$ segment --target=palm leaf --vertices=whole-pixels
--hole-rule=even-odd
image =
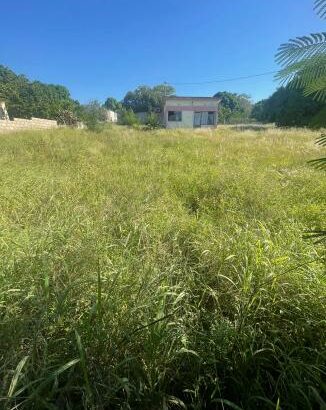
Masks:
[[[315,0],[314,4],[314,9],[321,18],[326,18],[326,0]]]
[[[316,243],[320,243],[324,241],[326,241],[326,230],[314,230],[306,233],[307,234],[302,237],[305,239],[316,239],[315,242]]]
[[[289,65],[280,70],[276,75],[276,79],[285,82],[291,82],[292,80],[296,80],[296,86],[302,87],[306,85],[305,80],[310,82],[311,78],[318,78],[321,76],[326,75],[326,54],[322,54],[309,59],[302,60]],[[295,76],[300,72],[300,78]]]
[[[283,85],[287,85],[292,88],[302,89],[305,96],[313,95],[316,100],[326,100],[326,54],[323,54],[291,64],[284,68],[276,75],[276,79],[281,81]]]
[[[314,243],[319,243],[325,241],[326,241],[326,230],[323,230],[319,229],[321,230],[316,230],[308,232],[305,238],[310,239],[317,239]],[[322,158],[321,158],[309,161],[308,162],[318,169],[326,169],[326,157]],[[325,133],[316,139],[316,144],[321,146],[326,147],[326,135]]]
[[[307,36],[298,37],[294,39],[290,39],[287,43],[285,43],[280,46],[276,55],[276,62],[283,66],[288,66],[291,64],[314,57],[318,55],[326,54],[326,32],[322,32],[320,33],[314,33]]]
[[[309,163],[317,169],[326,169],[326,157],[322,157],[324,158],[320,158],[308,161],[308,163]],[[315,143],[318,145],[322,146],[326,146],[326,135],[325,133],[316,139]]]
[[[324,158],[320,158],[308,161],[308,163],[315,167],[315,168],[320,170],[325,169],[326,169],[326,157],[322,157]]]
[[[326,146],[326,135],[325,133],[323,134],[319,137],[316,140],[316,144],[322,146]]]
[[[326,101],[326,75],[323,76],[315,79],[308,84],[306,86],[303,91],[304,96],[309,96],[313,95],[315,100],[320,101]]]
[[[289,40],[289,42],[285,43],[280,46],[276,55],[276,62],[283,66],[276,78],[287,84],[291,87],[297,88],[302,90],[304,95],[308,96],[311,95],[317,100],[326,101],[326,32],[321,32],[308,35]],[[326,0],[314,0],[314,9],[321,18],[326,18]],[[313,238],[317,238],[316,243],[326,241],[326,230],[316,230],[311,232],[305,237]],[[326,169],[326,157],[308,161],[311,165],[320,170]],[[322,134],[315,143],[322,146],[326,146],[326,134]]]

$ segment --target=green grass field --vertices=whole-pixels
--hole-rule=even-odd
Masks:
[[[313,143],[318,133],[304,130],[237,131],[222,127],[215,131],[140,131],[114,127],[98,134],[71,130],[61,130],[0,135],[0,399],[0,409],[325,409],[326,303],[325,246],[303,238],[304,231],[322,227],[325,220],[326,174],[307,165],[307,160],[321,156],[321,149]]]

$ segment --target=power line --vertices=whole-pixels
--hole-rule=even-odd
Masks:
[[[220,80],[214,80],[198,82],[194,82],[172,83],[167,83],[169,84],[177,86],[182,85],[196,85],[209,84],[218,83],[229,82],[239,80],[253,78],[268,75],[277,73],[279,71],[269,71],[267,72],[256,74],[245,76],[231,78]]]

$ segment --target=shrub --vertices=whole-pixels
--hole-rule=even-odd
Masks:
[[[119,123],[122,125],[132,126],[136,126],[140,125],[140,122],[138,118],[135,113],[131,110],[126,110],[122,112],[119,121]]]
[[[73,127],[77,127],[78,121],[77,117],[71,110],[65,109],[60,109],[57,115],[57,121],[59,124],[68,126]]]
[[[162,127],[162,125],[159,118],[158,114],[154,113],[155,112],[150,112],[147,117],[146,121],[146,125],[148,129],[157,129]]]
[[[92,101],[87,104],[82,106],[80,112],[80,116],[83,121],[87,127],[90,131],[99,132],[103,129],[103,126],[106,119],[106,112],[105,110],[98,101]]]

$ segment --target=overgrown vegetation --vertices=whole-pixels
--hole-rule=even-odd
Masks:
[[[104,126],[104,123],[106,119],[106,110],[98,101],[94,100],[85,105],[81,105],[78,110],[78,115],[80,119],[84,122],[89,130],[94,132],[98,132],[102,130]]]
[[[147,128],[152,130],[162,128],[162,123],[161,123],[159,115],[153,112],[150,112],[147,117],[146,122],[146,126]]]
[[[325,347],[326,313],[325,248],[302,238],[302,231],[319,227],[325,216],[324,205],[326,182],[306,161],[317,156],[320,148],[312,143],[317,133],[299,130],[277,130],[236,132],[227,128],[211,131],[160,131],[144,132],[116,127],[97,134],[68,129],[5,135],[0,135],[1,188],[0,192],[1,334],[0,340],[1,404],[5,409],[81,409],[85,408],[140,409],[228,409],[315,409],[325,407]]]
[[[219,98],[220,100],[218,118],[219,116],[219,122],[223,124],[238,123],[245,123],[249,122],[253,105],[248,95],[244,94],[231,93],[226,91],[215,93],[214,97]]]
[[[134,112],[130,109],[131,110],[125,110],[125,109],[120,113],[119,122],[122,125],[132,126],[136,126],[140,125],[140,122],[138,118]]]

